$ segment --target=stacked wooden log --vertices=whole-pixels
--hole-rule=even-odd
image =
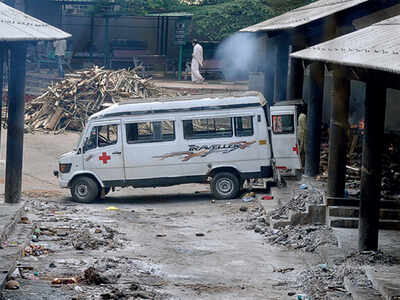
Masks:
[[[54,84],[48,87],[47,91],[27,104],[25,108],[25,130],[30,132],[37,131],[42,131],[60,133],[66,130],[81,130],[89,116],[113,104],[129,99],[129,100],[140,99],[151,97],[158,97],[162,95],[162,91],[153,84],[151,79],[143,79],[137,74],[135,69],[129,70],[124,69],[118,70],[105,70],[96,66],[94,68],[69,74],[65,79]]]
[[[396,135],[385,135],[382,157],[381,156],[382,174],[382,194],[385,200],[400,200],[400,137]],[[356,146],[351,144],[347,157],[346,170],[346,188],[352,196],[359,196],[361,175],[362,145],[362,137],[357,140]],[[321,151],[320,173],[317,177],[317,180],[326,181],[328,176],[328,145],[323,143]]]

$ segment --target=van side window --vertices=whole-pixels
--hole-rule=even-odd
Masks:
[[[294,117],[291,113],[287,115],[273,115],[272,117],[272,121],[273,133],[276,134],[293,134],[294,132]]]
[[[91,129],[90,135],[86,143],[85,148],[86,151],[92,149],[94,149],[98,147],[103,147],[113,145],[117,143],[118,139],[118,125],[114,124],[113,125],[109,124],[111,125],[106,125],[96,126]]]
[[[103,147],[113,145],[117,143],[118,139],[118,125],[106,125],[102,126],[98,126],[98,147]]]
[[[253,117],[251,116],[245,116],[241,117],[235,117],[235,135],[240,137],[247,136],[253,136],[254,132],[253,123]]]
[[[132,123],[126,124],[127,139],[127,143],[131,144],[132,143],[162,142],[163,141],[171,141],[175,140],[175,132],[174,121],[156,121],[152,122],[148,122]]]
[[[205,119],[183,120],[184,138],[187,139],[216,138],[225,137],[233,137],[232,118],[228,117],[223,118],[209,118]]]

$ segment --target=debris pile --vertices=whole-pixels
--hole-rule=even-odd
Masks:
[[[313,252],[319,247],[324,245],[328,245],[337,246],[337,241],[333,232],[332,229],[324,225],[291,226],[289,225],[285,227],[280,229],[266,229],[265,236],[270,244],[275,245],[279,245],[284,246],[290,249],[302,249],[307,252]]]
[[[299,273],[297,280],[297,284],[302,291],[316,299],[325,299],[326,294],[330,292],[347,292],[344,286],[344,279],[346,278],[355,286],[366,288],[371,288],[372,284],[365,274],[364,266],[377,264],[390,266],[399,262],[396,258],[379,251],[355,251],[345,256],[342,261],[341,260],[331,264],[321,264],[312,267]]]
[[[323,204],[323,192],[315,188],[307,188],[307,185],[306,188],[300,189],[295,190],[292,197],[289,202],[272,211],[270,214],[273,219],[279,219],[283,218],[288,219],[290,211],[297,212],[302,212],[306,211],[308,205],[314,205]]]
[[[157,97],[162,95],[162,91],[153,84],[151,79],[144,79],[139,76],[135,69],[129,70],[124,69],[118,70],[105,70],[96,66],[91,69],[68,74],[65,79],[54,84],[48,87],[47,91],[27,104],[25,108],[25,130],[30,131],[45,131],[49,132],[60,133],[66,130],[81,130],[89,116],[113,104],[129,99],[141,99],[151,97]]]
[[[113,249],[118,248],[123,246],[122,240],[119,239],[120,233],[113,229],[107,226],[102,226],[103,229],[98,228],[94,229],[84,228],[75,233],[74,237],[72,239],[72,243],[73,247],[77,250],[83,250],[87,249],[96,250],[102,247],[106,247],[109,249]]]

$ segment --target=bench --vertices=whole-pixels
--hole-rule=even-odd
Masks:
[[[111,63],[111,68],[119,68],[122,66],[130,68],[141,66],[147,71],[154,70],[165,70],[167,60],[165,55],[157,55],[153,54],[148,50],[137,50],[117,49],[112,50]]]
[[[206,59],[204,60],[203,61],[203,65],[200,69],[200,73],[207,79],[211,77],[215,77],[222,78],[224,77],[223,74],[222,70],[220,66],[220,61],[215,59]],[[186,80],[191,76],[191,69],[190,71],[191,62],[187,61],[185,66],[183,66],[182,75]]]

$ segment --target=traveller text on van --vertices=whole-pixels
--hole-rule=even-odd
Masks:
[[[256,92],[244,92],[235,94],[207,96],[168,100],[157,100],[142,102],[124,102],[114,105],[91,116],[75,149],[59,157],[59,171],[54,171],[59,178],[61,187],[70,188],[74,200],[82,202],[91,202],[114,187],[147,187],[166,186],[187,183],[203,183],[210,182],[212,193],[217,199],[229,199],[237,196],[246,178],[271,178],[277,169],[296,169],[300,168],[296,139],[296,106],[283,105],[270,107],[270,116],[266,116],[265,101],[262,95]]]

